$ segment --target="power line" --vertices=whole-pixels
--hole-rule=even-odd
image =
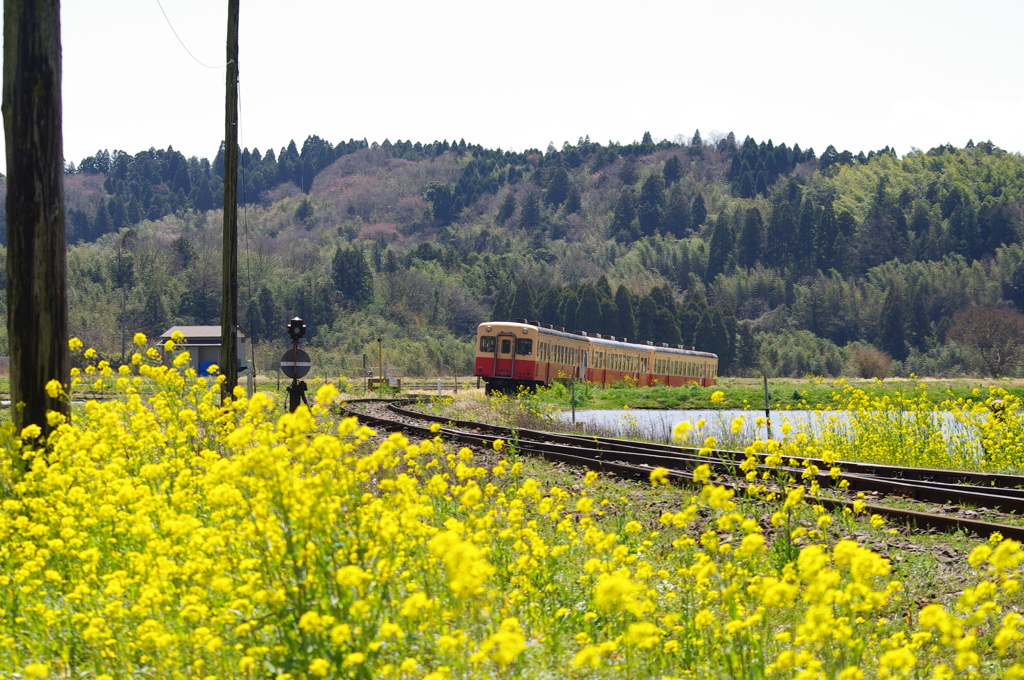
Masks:
[[[156,0],[158,6],[173,34],[187,54],[199,65],[211,69],[217,69],[224,68],[224,65],[214,66],[208,65],[196,58],[181,39],[163,8],[160,0]]]

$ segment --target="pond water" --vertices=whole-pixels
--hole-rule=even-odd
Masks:
[[[576,410],[576,423],[582,423],[586,431],[601,431],[617,436],[655,441],[671,441],[673,428],[682,421],[689,422],[694,428],[688,441],[696,445],[712,435],[722,444],[729,442],[748,444],[754,440],[770,438],[782,439],[782,424],[789,424],[792,436],[802,431],[813,433],[827,429],[842,429],[849,425],[852,416],[849,412],[835,411],[780,410],[771,412],[770,427],[763,410]],[[941,412],[930,416],[938,419],[941,431],[947,435],[959,430],[961,435],[968,426],[958,421],[949,412]],[[567,411],[556,415],[561,422],[572,422],[572,415]],[[732,431],[734,420],[742,417],[742,426],[736,434]],[[908,419],[913,414],[904,414]]]

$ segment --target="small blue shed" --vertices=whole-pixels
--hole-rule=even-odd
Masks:
[[[221,326],[173,326],[160,336],[161,345],[176,332],[180,332],[185,338],[185,348],[189,351],[191,359],[190,365],[200,376],[207,375],[207,369],[212,365],[220,365],[221,337]],[[237,329],[238,344],[237,353],[239,374],[250,369],[248,361],[247,344],[248,335],[241,329]]]

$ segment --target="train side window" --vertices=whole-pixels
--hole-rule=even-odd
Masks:
[[[500,354],[507,354],[511,352],[512,346],[511,340],[507,338],[502,338],[500,345]]]
[[[494,336],[482,336],[480,339],[480,351],[486,353],[493,352],[495,349],[496,341]]]
[[[516,343],[516,355],[532,355],[533,349],[533,343],[532,339],[522,338],[517,338]]]

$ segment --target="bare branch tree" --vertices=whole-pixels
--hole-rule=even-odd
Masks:
[[[953,324],[947,333],[947,340],[956,343],[971,352],[980,359],[992,377],[1003,376],[1007,368],[1019,366],[1024,355],[1024,315],[1011,309],[990,305],[963,309],[954,316]]]

